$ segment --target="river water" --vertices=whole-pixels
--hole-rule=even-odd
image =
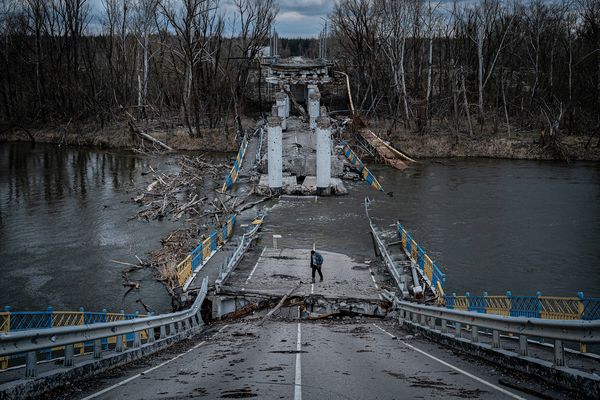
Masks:
[[[350,196],[319,198],[317,202],[284,200],[271,205],[265,230],[283,235],[283,244],[309,248],[315,241],[317,247],[362,258],[372,257],[372,249],[362,203],[365,196],[372,197],[371,214],[378,225],[383,227],[400,220],[447,274],[446,291],[498,294],[510,290],[515,294],[534,294],[538,290],[547,295],[572,296],[580,290],[591,296],[600,296],[600,165],[592,163],[567,164],[547,162],[475,159],[461,160],[425,161],[406,171],[395,171],[383,166],[372,166],[372,170],[390,195],[375,191],[362,182],[349,182]],[[0,273],[0,306],[9,305],[16,309],[78,309],[143,310],[137,300],[141,299],[158,313],[170,310],[170,299],[161,284],[153,280],[150,271],[143,271],[131,277],[142,282],[140,291],[123,298],[122,266],[109,261],[117,260],[135,263],[135,255],[142,257],[161,245],[158,239],[181,224],[166,220],[149,222],[127,221],[137,210],[131,199],[136,193],[135,187],[148,183],[149,177],[141,175],[153,166],[167,172],[176,168],[171,157],[144,157],[125,152],[37,145],[0,143]]]
[[[131,200],[136,194],[136,188],[151,178],[141,175],[153,166],[164,172],[176,168],[168,157],[147,158],[127,152],[96,150],[23,143],[0,144],[0,274],[0,306],[11,306],[13,310],[44,310],[49,306],[62,310],[76,310],[82,307],[95,312],[107,307],[108,311],[144,312],[138,298],[157,312],[171,311],[170,298],[161,283],[155,281],[148,270],[130,275],[131,279],[143,281],[140,290],[122,298],[126,290],[122,285],[121,272],[125,267],[110,260],[136,263],[135,254],[143,258],[147,253],[160,247],[160,238],[179,225],[168,220],[147,222],[135,220],[127,221],[138,211]]]

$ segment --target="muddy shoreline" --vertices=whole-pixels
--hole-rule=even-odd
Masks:
[[[467,135],[461,135],[438,133],[434,134],[405,133],[382,137],[395,147],[414,158],[423,159],[448,158],[480,158],[534,160],[553,160],[560,161],[564,159],[552,147],[539,145],[539,136],[533,133],[514,134],[510,137],[488,135],[471,138]],[[36,129],[28,129],[36,142],[64,145],[122,149],[136,149],[142,151],[153,151],[155,146],[148,141],[144,141],[124,127],[99,129],[83,129],[76,133],[54,128]],[[150,134],[176,150],[188,151],[235,152],[238,147],[235,134],[221,130],[206,130],[200,138],[191,138],[182,127],[169,131],[149,130]],[[563,136],[562,146],[570,161],[600,161],[600,149],[597,138],[593,139],[586,148],[589,138],[585,136]],[[22,129],[18,128],[0,133],[0,142],[31,142],[31,137]]]
[[[486,136],[472,138],[468,136],[448,134],[438,134],[428,135],[414,134],[410,135],[395,136],[389,139],[393,146],[415,158],[483,158],[533,160],[563,160],[560,154],[550,146],[544,146],[539,143],[539,136],[534,134],[520,134],[509,137],[503,136]],[[584,147],[590,138],[583,136],[563,136],[561,144],[563,149],[570,161],[600,161],[600,149],[597,145],[597,139],[592,140],[588,147]]]
[[[154,144],[147,140],[143,140],[126,126],[119,124],[114,124],[113,126],[101,128],[96,126],[86,125],[75,127],[22,128],[0,129],[0,142],[32,142],[62,145],[106,148],[117,149],[135,149],[143,152],[158,149]],[[186,130],[180,126],[172,126],[165,129],[155,126],[144,127],[145,132],[176,150],[193,151],[208,151],[218,153],[237,151],[238,145],[234,128],[224,129],[217,128],[202,130],[200,137],[191,138]]]

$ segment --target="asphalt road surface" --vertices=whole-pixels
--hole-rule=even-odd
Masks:
[[[499,380],[509,380],[525,387],[536,388],[535,383],[515,376],[507,376],[490,365],[466,359],[434,344],[412,336],[390,321],[363,318],[335,321],[269,321],[260,327],[257,319],[240,321],[213,327],[204,335],[152,358],[117,371],[98,376],[82,390],[69,392],[67,397],[85,399],[205,398],[210,399],[243,398],[280,399],[410,399],[416,398],[530,399],[539,397],[502,385]],[[563,398],[560,393],[553,393],[554,398]],[[54,397],[61,397],[61,393],[53,393]]]

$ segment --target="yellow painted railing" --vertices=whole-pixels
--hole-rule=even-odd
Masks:
[[[176,271],[178,279],[179,286],[184,286],[188,278],[192,276],[192,258],[189,254],[185,259],[176,266]]]
[[[3,333],[8,332],[10,329],[10,313],[8,312],[0,312],[0,334]],[[8,366],[8,357],[4,356],[5,357],[0,357],[0,369],[6,369]]]

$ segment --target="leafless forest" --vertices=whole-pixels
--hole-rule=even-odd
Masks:
[[[349,73],[355,102],[365,114],[387,117],[399,128],[413,132],[460,131],[472,136],[500,132],[513,134],[523,130],[541,132],[548,141],[562,133],[589,135],[598,130],[600,99],[600,0],[517,1],[505,0],[456,1],[410,0],[340,0],[330,15],[329,57],[337,64],[336,69]],[[92,13],[89,0],[0,0],[1,80],[0,118],[7,124],[41,125],[50,122],[87,121],[102,125],[122,115],[125,109],[143,119],[176,114],[191,136],[200,135],[200,127],[217,127],[248,111],[249,72],[258,66],[256,59],[261,47],[269,45],[269,34],[278,11],[275,0],[233,0],[234,6],[224,7],[215,0],[102,0],[99,12]],[[315,55],[316,41],[307,40],[300,44],[308,56]]]
[[[243,107],[249,68],[268,37],[277,9],[272,0],[235,0],[229,14],[221,11],[217,0],[102,0],[100,15],[92,14],[91,0],[0,0],[0,29],[2,65],[0,71],[2,93],[0,108],[1,118],[10,123],[27,124],[41,124],[53,121],[92,121],[102,125],[127,111],[142,119],[175,112],[193,137],[197,135],[201,126],[215,127],[233,116],[238,107]],[[228,26],[235,26],[236,37],[227,34]]]

